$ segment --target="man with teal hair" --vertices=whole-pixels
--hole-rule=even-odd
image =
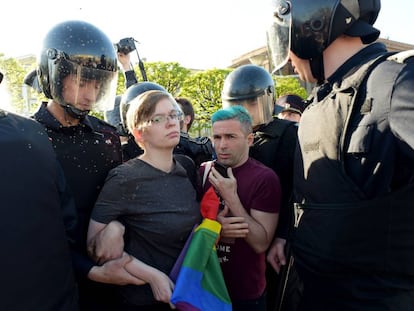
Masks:
[[[219,110],[212,115],[212,138],[217,158],[211,167],[203,187],[205,192],[212,186],[219,195],[223,208],[218,214],[217,219],[222,225],[221,236],[217,247],[217,251],[224,277],[232,302],[233,311],[244,310],[266,310],[266,301],[265,297],[266,281],[265,273],[266,267],[265,253],[271,242],[278,222],[278,216],[281,199],[281,189],[279,179],[275,172],[261,163],[249,157],[249,150],[254,138],[252,130],[252,119],[244,107],[235,105]],[[219,173],[217,162],[226,168],[226,177]],[[208,168],[206,162],[201,169],[201,177]]]

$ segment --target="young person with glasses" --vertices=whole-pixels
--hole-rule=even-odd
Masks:
[[[191,183],[184,168],[173,156],[173,149],[179,142],[182,113],[173,97],[168,92],[153,90],[144,93],[133,100],[127,114],[127,124],[138,145],[144,150],[143,154],[124,163],[110,172],[92,213],[88,234],[88,242],[90,253],[96,261],[102,262],[106,259],[98,258],[93,252],[96,235],[114,220],[120,220],[125,226],[125,246],[123,250],[134,258],[126,267],[127,271],[143,281],[143,286],[131,285],[118,287],[121,299],[119,310],[170,310],[169,302],[174,284],[168,276],[194,225],[201,220],[195,189]]]

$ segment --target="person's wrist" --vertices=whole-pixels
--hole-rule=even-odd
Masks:
[[[87,275],[88,278],[93,281],[100,282],[99,275],[99,266],[93,266],[89,271]]]
[[[123,236],[125,232],[125,226],[121,223],[118,221],[113,221],[108,224],[108,226],[112,229],[110,230],[115,230],[115,232],[121,234],[119,235]]]

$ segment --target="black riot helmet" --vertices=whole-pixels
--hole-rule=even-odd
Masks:
[[[146,82],[139,82],[134,84],[130,86],[122,96],[119,108],[120,109],[121,123],[121,128],[120,130],[122,135],[127,136],[128,132],[127,121],[127,117],[126,117],[131,101],[140,95],[147,91],[153,90],[157,90],[167,92],[165,88],[158,84],[157,83],[145,81]]]
[[[275,83],[272,78],[271,74],[262,67],[251,64],[238,67],[227,76],[224,82],[222,93],[222,102],[223,108],[233,105],[242,105],[248,110],[252,117],[253,121],[253,126],[256,126],[269,123],[272,119],[275,99]]]
[[[323,52],[335,39],[344,34],[355,37],[360,37],[363,43],[367,44],[376,40],[381,32],[372,26],[377,18],[381,7],[380,0],[289,0],[273,0],[273,17],[271,26],[267,34],[268,44],[270,50],[272,54],[272,60],[276,70],[282,67],[287,62],[289,50],[292,50],[299,58],[312,60],[321,58]]]
[[[97,93],[95,105],[104,110],[105,106],[113,103],[115,96],[117,77],[117,55],[111,40],[99,29],[93,25],[83,21],[65,21],[54,26],[45,36],[38,62],[38,77],[41,88],[46,97],[52,99],[60,104],[68,114],[75,118],[82,118],[88,114],[90,110],[83,110],[75,107],[75,103],[67,102],[63,97],[63,80],[70,75],[79,83],[86,81],[97,81],[96,91]]]

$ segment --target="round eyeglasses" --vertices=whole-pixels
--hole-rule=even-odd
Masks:
[[[158,114],[153,116],[148,122],[150,124],[164,124],[168,121],[182,121],[183,119],[183,113],[179,112],[173,112],[167,115],[163,114]]]

